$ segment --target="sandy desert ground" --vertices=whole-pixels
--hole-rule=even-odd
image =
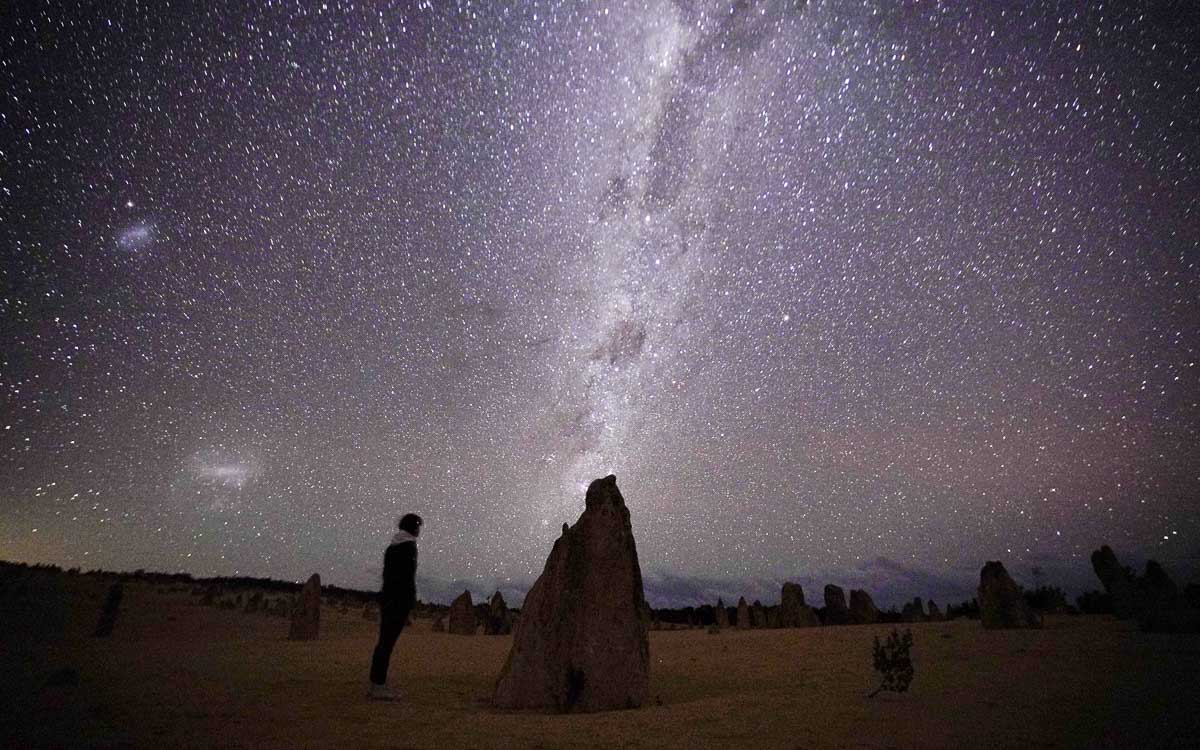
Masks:
[[[1041,631],[984,631],[977,621],[913,624],[916,676],[909,693],[864,697],[876,684],[871,665],[871,636],[888,632],[891,626],[855,626],[798,630],[725,631],[715,635],[699,630],[651,633],[652,701],[642,709],[589,715],[542,715],[499,712],[488,705],[491,688],[511,645],[511,637],[457,636],[432,632],[430,620],[420,620],[401,636],[393,662],[393,681],[407,696],[395,705],[365,699],[366,671],[376,629],[356,608],[344,614],[325,608],[319,642],[288,642],[286,619],[202,606],[185,591],[129,584],[112,638],[90,639],[104,590],[58,592],[57,607],[4,609],[0,627],[0,747],[135,747],[574,748],[964,748],[1193,747],[1200,730],[1200,637],[1141,634],[1128,624],[1101,617],[1051,618]]]

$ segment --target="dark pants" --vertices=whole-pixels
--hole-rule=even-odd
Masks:
[[[381,611],[379,637],[373,653],[370,674],[370,681],[375,684],[380,685],[386,684],[390,659],[396,641],[405,626],[410,610],[406,608],[384,606]]]

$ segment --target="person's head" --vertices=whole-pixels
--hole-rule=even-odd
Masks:
[[[419,515],[412,513],[408,513],[401,518],[398,525],[399,529],[408,533],[415,537],[419,536],[421,527],[423,523],[422,519]]]

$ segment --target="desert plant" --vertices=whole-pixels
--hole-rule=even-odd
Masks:
[[[874,637],[873,652],[873,667],[881,676],[881,682],[878,688],[866,697],[873,697],[883,691],[903,692],[907,690],[913,678],[914,670],[910,655],[910,651],[913,641],[911,631],[907,629],[901,634],[893,629],[885,643],[881,643],[878,636]]]

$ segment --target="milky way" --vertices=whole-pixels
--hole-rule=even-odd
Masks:
[[[653,600],[680,601],[724,591],[773,592],[784,578],[966,592],[984,559],[1002,559],[1021,581],[1037,566],[1066,586],[1088,586],[1087,553],[1104,541],[1134,562],[1149,555],[1185,568],[1200,559],[1200,367],[1200,169],[1196,161],[1200,106],[1196,14],[1174,8],[882,2],[739,3],[309,5],[218,3],[172,10],[123,2],[92,10],[22,9],[4,36],[0,203],[4,252],[0,443],[0,558],[74,565],[305,578],[370,588],[398,514],[423,514],[422,592],[435,600],[463,584],[519,590],[537,574],[562,523],[576,520],[588,480],[614,472],[628,501]]]

